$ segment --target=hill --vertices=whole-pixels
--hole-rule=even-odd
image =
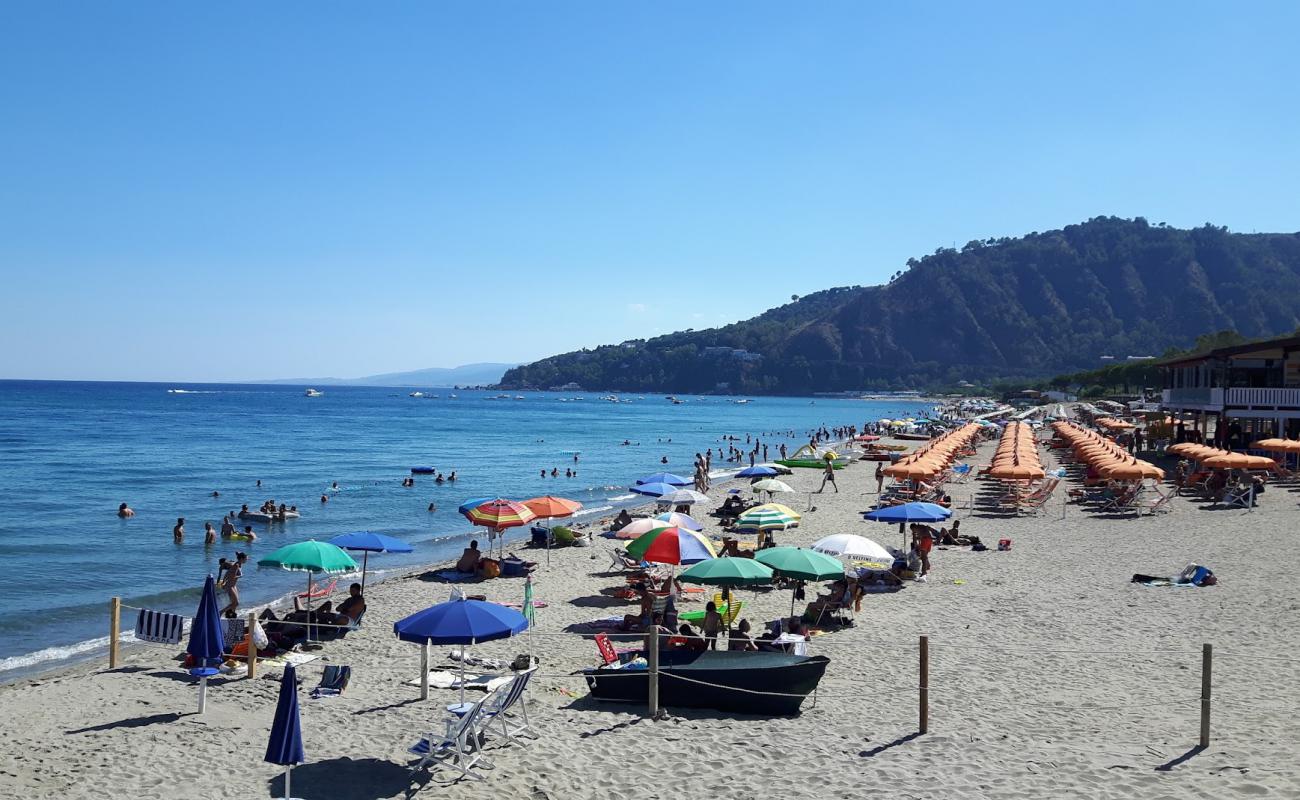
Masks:
[[[343,385],[366,386],[443,387],[458,385],[487,385],[501,380],[504,374],[516,364],[476,363],[450,368],[429,368],[405,372],[387,373],[349,379],[329,377],[280,379],[253,382],[309,386]]]
[[[912,261],[886,285],[843,287],[812,294],[748,320],[715,329],[684,332],[563,354],[511,369],[502,377],[501,388],[543,388],[573,382],[586,388],[626,391],[768,393],[945,387],[963,380],[1029,379],[1097,367],[1102,356],[1157,355],[1171,347],[1185,347],[1207,331],[1233,329],[1250,338],[1288,332],[1300,325],[1300,234],[1238,234],[1210,225],[1188,230],[1111,217],[1099,217],[1080,224],[1021,237],[972,241],[959,250],[944,248]]]

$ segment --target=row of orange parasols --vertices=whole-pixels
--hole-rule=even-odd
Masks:
[[[1099,427],[1112,431],[1125,430],[1137,427],[1132,423],[1111,417],[1101,417],[1094,420],[1095,424]]]
[[[925,446],[901,458],[896,462],[883,470],[883,473],[897,479],[932,479],[949,467],[962,451],[968,447],[981,430],[981,426],[975,423],[969,423],[929,441]]]
[[[1290,453],[1300,453],[1300,441],[1287,439],[1272,438],[1256,441],[1251,444],[1251,449],[1257,449],[1271,452]]]
[[[1167,452],[1195,460],[1205,467],[1215,469],[1269,470],[1277,468],[1277,463],[1273,459],[1261,456],[1253,456],[1199,444],[1187,443],[1179,443],[1168,447]]]
[[[1141,480],[1146,478],[1163,479],[1164,471],[1147,461],[1135,458],[1114,442],[1095,432],[1065,421],[1057,421],[1052,424],[1053,430],[1058,437],[1069,443],[1076,459],[1086,464],[1102,477],[1115,480]]]
[[[1010,422],[1004,429],[991,463],[988,475],[1003,480],[1036,480],[1044,478],[1046,473],[1039,456],[1037,445],[1032,427],[1022,422]]]

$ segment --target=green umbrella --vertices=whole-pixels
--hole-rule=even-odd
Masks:
[[[257,562],[259,567],[276,567],[291,571],[304,571],[308,573],[307,594],[308,610],[310,613],[313,575],[317,572],[332,573],[343,573],[358,570],[358,566],[348,553],[338,546],[325,542],[309,540],[281,547]]]
[[[842,577],[844,573],[844,565],[835,558],[815,551],[785,546],[761,550],[754,556],[756,560],[770,567],[779,575],[802,582]],[[794,610],[794,597],[792,593],[791,616]]]
[[[749,558],[734,558],[725,557],[699,562],[681,573],[679,577],[681,581],[691,583],[724,586],[744,586],[770,583],[773,576],[773,568]]]

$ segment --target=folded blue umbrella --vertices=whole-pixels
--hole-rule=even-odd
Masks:
[[[636,484],[647,484],[662,483],[680,487],[692,485],[693,481],[672,473],[661,472],[637,479]]]
[[[305,762],[305,755],[302,742],[297,692],[296,669],[290,664],[285,666],[280,684],[278,700],[264,760],[269,763],[285,766],[285,798],[291,798],[290,782],[292,766]]]
[[[217,674],[217,666],[223,662],[224,642],[213,577],[209,574],[206,579],[199,605],[191,625],[191,630],[186,652],[193,658],[194,666],[189,673],[200,678],[199,695],[199,714],[205,713],[207,681],[210,676]]]
[[[736,477],[748,478],[769,477],[780,474],[777,470],[770,467],[762,466],[752,466],[741,470],[736,473]]]

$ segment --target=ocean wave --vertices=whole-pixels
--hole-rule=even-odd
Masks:
[[[583,517],[602,513],[614,510],[614,506],[610,505],[601,505],[603,506],[585,507],[574,515],[576,517]]]
[[[633,493],[619,495],[608,498],[612,502],[623,501],[637,497],[637,495]]]
[[[197,390],[175,389],[168,389],[166,393],[175,394],[213,394],[220,393],[219,391],[211,390]]]
[[[27,669],[50,662],[65,660],[84,655],[108,647],[109,637],[105,636],[64,646],[51,647],[25,654],[0,659],[0,674],[16,670]],[[121,641],[134,641],[134,634],[123,634]]]

